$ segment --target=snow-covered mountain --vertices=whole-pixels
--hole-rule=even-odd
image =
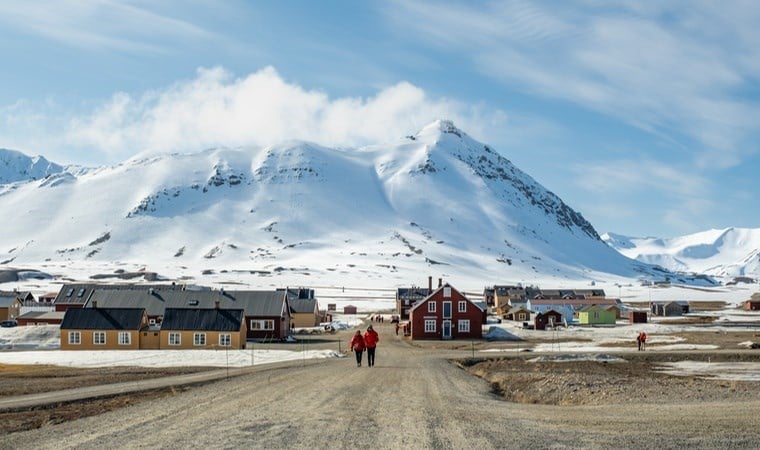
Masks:
[[[665,271],[625,257],[605,244],[588,221],[497,152],[473,139],[448,121],[436,121],[415,134],[391,143],[355,149],[328,148],[305,142],[289,142],[265,148],[217,148],[200,152],[131,159],[117,166],[73,170],[48,163],[48,173],[0,185],[0,212],[6,218],[0,238],[0,264],[137,263],[168,270],[175,266],[191,271],[260,274],[264,277],[287,274],[312,280],[379,279],[408,283],[434,273],[450,277],[483,280],[483,284],[508,281],[531,281],[539,277],[589,281],[604,276],[659,279],[669,275]]]
[[[63,167],[57,164],[51,162],[42,156],[30,157],[20,152],[12,150],[0,148],[0,184],[6,184],[21,181],[34,180],[41,179],[49,175],[59,173],[63,171]]]
[[[760,274],[760,229],[734,228],[714,229],[689,235],[667,239],[650,237],[644,238],[629,237],[610,233],[603,235],[603,239],[612,247],[628,257],[650,264],[656,264],[672,271],[687,273],[700,273],[718,277],[746,277],[757,278]]]

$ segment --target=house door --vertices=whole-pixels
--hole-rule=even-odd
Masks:
[[[452,337],[451,320],[445,320],[443,321],[442,334],[442,339],[451,339]]]

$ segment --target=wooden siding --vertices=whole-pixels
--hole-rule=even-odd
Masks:
[[[66,329],[61,331],[61,350],[136,350],[140,348],[140,334],[138,330],[76,330]],[[130,337],[130,345],[119,345],[119,332],[129,333]],[[80,344],[69,344],[69,335],[74,332],[80,333]],[[94,344],[94,333],[105,333],[105,344]]]
[[[245,326],[239,331],[180,331],[160,330],[160,349],[170,350],[175,349],[207,349],[222,350],[226,348],[233,349],[241,349],[245,348],[246,339],[245,336]],[[231,334],[231,345],[228,347],[221,347],[219,344],[219,338],[220,334]],[[202,346],[196,346],[194,337],[196,333],[205,333],[206,337],[206,343]],[[176,333],[180,335],[180,341],[179,345],[169,345],[169,334]]]

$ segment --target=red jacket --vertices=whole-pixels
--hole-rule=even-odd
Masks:
[[[367,348],[375,348],[379,339],[378,333],[373,329],[371,330],[367,330],[364,335],[364,342]]]
[[[365,342],[361,334],[357,335],[354,335],[351,340],[350,343],[350,349],[353,351],[363,351],[365,348]]]

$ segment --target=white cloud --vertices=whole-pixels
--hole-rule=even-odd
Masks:
[[[693,149],[696,163],[703,166],[735,166],[749,153],[758,151],[756,145],[746,146],[748,137],[760,133],[760,105],[756,93],[760,55],[760,9],[752,2],[691,2],[685,3],[639,2],[611,4],[604,2],[568,2],[556,3],[494,2],[476,7],[460,3],[433,3],[404,0],[385,9],[388,16],[405,33],[416,33],[431,45],[460,53],[471,60],[479,71],[511,87],[518,87],[534,95],[565,100],[618,119],[652,133],[674,139]]]
[[[177,83],[164,90],[156,90],[134,97],[124,93],[115,94],[108,102],[86,116],[73,118],[67,128],[65,140],[69,146],[80,148],[95,148],[108,154],[111,160],[127,157],[139,151],[190,151],[217,146],[267,145],[290,139],[307,140],[330,146],[353,146],[387,141],[411,133],[437,118],[450,118],[474,136],[487,140],[487,129],[505,123],[505,114],[480,105],[470,106],[447,98],[431,98],[421,89],[404,81],[383,89],[371,98],[348,97],[331,99],[325,92],[306,89],[283,80],[273,68],[269,67],[237,79],[222,68],[199,69],[196,79]]]
[[[52,0],[39,0],[31,2],[0,2],[0,25],[75,47],[90,49],[116,50],[139,53],[165,51],[156,38],[176,38],[180,39],[213,37],[213,34],[185,20],[151,11],[148,7],[141,7],[128,2],[109,0],[91,0],[84,2],[64,2]]]

